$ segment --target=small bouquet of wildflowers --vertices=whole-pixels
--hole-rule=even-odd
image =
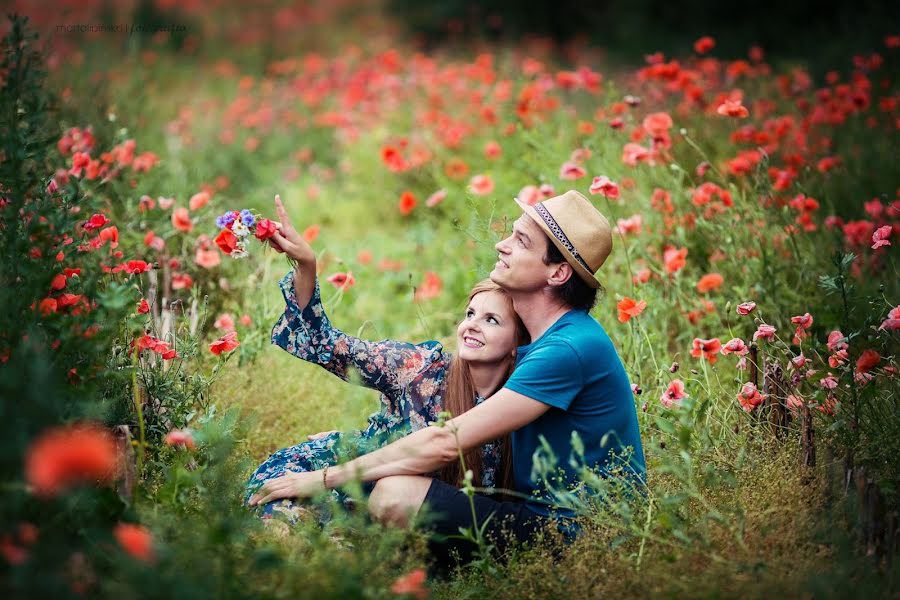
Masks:
[[[260,241],[265,241],[275,233],[277,227],[275,222],[253,213],[248,208],[240,211],[228,211],[216,218],[216,225],[221,229],[215,239],[216,245],[226,254],[234,258],[244,258],[248,256],[246,241],[251,233]]]

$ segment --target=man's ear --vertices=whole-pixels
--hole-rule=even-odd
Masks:
[[[574,275],[574,271],[572,267],[569,263],[564,261],[556,265],[554,269],[551,273],[548,279],[548,285],[554,287],[563,285],[568,281],[570,277]]]

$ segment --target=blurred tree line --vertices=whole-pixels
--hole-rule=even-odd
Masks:
[[[884,36],[900,33],[900,3],[887,0],[822,0],[816,3],[779,0],[757,0],[753,2],[694,0],[387,0],[390,10],[428,45],[477,37],[494,41],[515,40],[526,34],[547,36],[559,44],[580,36],[606,49],[611,58],[633,61],[657,50],[673,55],[690,52],[693,41],[706,34],[716,38],[715,55],[728,58],[745,57],[749,46],[760,45],[770,61],[805,59],[813,70],[840,67],[852,53],[884,50]]]

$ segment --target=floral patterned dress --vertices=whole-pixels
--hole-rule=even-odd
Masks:
[[[322,305],[318,279],[312,297],[305,309],[298,306],[293,280],[293,272],[288,272],[279,283],[286,302],[285,312],[272,329],[272,342],[298,358],[317,364],[346,381],[356,382],[380,392],[381,409],[369,417],[367,427],[361,431],[337,432],[276,451],[254,472],[248,482],[246,499],[267,480],[282,476],[286,471],[301,472],[318,470],[372,451],[398,438],[425,427],[442,412],[445,377],[451,357],[436,340],[416,344],[387,340],[374,342],[359,339],[332,327]],[[281,517],[293,523],[307,510],[294,499],[286,499],[268,503],[258,509],[262,518]],[[483,446],[482,487],[493,487],[500,462],[500,443],[492,442]],[[353,504],[341,491],[332,490],[333,496],[347,507]],[[485,399],[479,396],[475,398],[476,405]]]

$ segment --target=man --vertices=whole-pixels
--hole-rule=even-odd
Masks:
[[[498,260],[490,277],[507,291],[533,342],[518,349],[516,369],[503,388],[481,404],[441,426],[433,425],[345,464],[310,473],[289,473],[264,485],[251,500],[251,505],[288,497],[308,497],[356,479],[377,482],[369,499],[369,511],[382,522],[404,526],[425,502],[437,517],[432,526],[438,534],[451,535],[473,524],[469,498],[457,488],[422,475],[458,459],[460,447],[464,452],[511,433],[515,490],[531,497],[525,502],[502,502],[477,494],[473,497],[479,526],[492,515],[487,530],[498,534],[501,526],[523,541],[555,518],[573,516],[570,510],[552,506],[551,489],[574,488],[578,483],[577,473],[569,463],[573,431],[583,442],[585,463],[603,472],[615,467],[613,455],[631,454],[625,469],[641,480],[646,470],[630,383],[613,344],[599,323],[587,313],[595,303],[600,283],[594,275],[612,251],[612,238],[609,223],[582,194],[572,190],[530,207],[517,199],[524,212],[514,223],[512,234],[497,244]],[[544,440],[559,461],[555,476],[548,478],[532,477],[532,459]]]

